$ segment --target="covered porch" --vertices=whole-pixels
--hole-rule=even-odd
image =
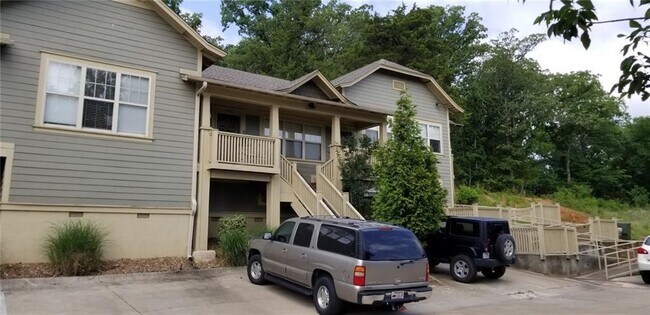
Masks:
[[[373,126],[379,126],[381,139],[386,139],[386,113],[374,112],[358,108],[354,104],[299,95],[258,91],[209,82],[202,94],[200,104],[200,118],[197,226],[195,236],[195,250],[206,250],[210,224],[217,224],[210,212],[213,204],[237,204],[239,199],[246,198],[245,193],[234,190],[229,194],[209,192],[220,187],[229,190],[227,181],[245,181],[256,187],[264,187],[264,213],[254,212],[251,219],[256,225],[277,226],[281,223],[281,208],[290,205],[296,215],[331,215],[361,217],[341,191],[340,175],[337,158],[342,138]],[[243,214],[248,217],[251,212],[233,208],[219,211],[225,214]],[[232,200],[227,201],[217,200],[215,196]],[[216,180],[221,184],[212,188]],[[258,197],[260,206],[262,197]]]

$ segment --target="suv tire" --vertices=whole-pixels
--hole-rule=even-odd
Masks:
[[[477,274],[477,270],[473,261],[469,256],[465,255],[458,255],[453,257],[450,264],[450,271],[452,276],[456,281],[464,283],[469,283],[475,280]]]
[[[331,278],[327,276],[323,276],[318,279],[315,283],[313,290],[313,299],[315,307],[317,311],[320,315],[332,315],[339,314],[341,310],[343,302],[337,296],[333,282]]]
[[[644,283],[649,284],[650,284],[650,271],[641,271],[641,275],[644,282]]]
[[[496,238],[495,249],[496,258],[501,261],[505,263],[510,263],[515,256],[516,248],[514,238],[509,234],[501,234]]]
[[[248,277],[250,282],[257,285],[262,285],[267,283],[265,278],[265,274],[266,274],[262,265],[261,257],[258,253],[249,258],[247,266],[247,271]]]
[[[483,268],[481,271],[484,276],[489,279],[498,279],[504,275],[506,271],[506,267],[502,265],[503,266],[499,266],[492,268]]]

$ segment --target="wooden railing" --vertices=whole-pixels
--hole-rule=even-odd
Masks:
[[[276,159],[276,142],[280,140],[274,138],[233,133],[213,130],[214,146],[212,153],[212,161],[214,165],[225,164],[247,166],[261,168],[275,168],[278,161]]]
[[[516,244],[516,249],[517,253],[526,254],[539,254],[540,252],[539,232],[537,227],[531,227],[514,227],[510,229],[511,234],[515,240]]]
[[[321,194],[315,192],[299,173],[295,164],[283,157],[281,157],[280,177],[291,186],[295,195],[299,201],[311,215],[318,216],[334,216],[334,215],[327,206],[323,203]]]
[[[364,219],[358,211],[353,206],[349,201],[348,194],[344,193],[337,189],[331,181],[327,178],[326,173],[327,169],[324,173],[323,167],[317,168],[317,182],[316,186],[318,191],[332,208],[339,216],[360,219]]]
[[[593,241],[606,241],[618,239],[618,224],[616,219],[606,220],[601,219],[598,217],[594,218],[590,218],[589,220],[591,236]]]

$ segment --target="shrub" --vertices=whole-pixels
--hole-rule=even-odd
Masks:
[[[634,186],[629,193],[631,203],[635,206],[640,207],[645,207],[649,205],[650,203],[650,196],[648,192],[645,188],[638,186]]]
[[[272,228],[267,226],[263,226],[259,225],[254,227],[250,230],[249,231],[248,235],[250,239],[261,238],[265,233],[270,232],[268,233],[273,233],[275,229]]]
[[[458,204],[467,205],[477,203],[479,199],[479,192],[475,189],[471,187],[462,185],[457,188],[458,189],[456,193],[456,201]]]
[[[246,227],[246,220],[244,216],[240,215],[234,215],[236,216],[225,217],[220,220],[219,239],[219,244],[223,255],[224,261],[227,265],[234,266],[241,266],[246,264],[246,252],[248,248],[249,236]]]
[[[225,230],[220,233],[220,245],[225,263],[230,266],[242,266],[246,264],[246,254],[248,247],[249,237],[245,230],[238,230],[234,229],[232,230]]]
[[[47,236],[44,246],[45,253],[56,275],[76,276],[83,275],[99,270],[100,265],[106,243],[106,234],[103,228],[93,222],[75,221],[68,221],[53,226],[51,234]]]

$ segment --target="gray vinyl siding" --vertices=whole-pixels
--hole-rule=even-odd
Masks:
[[[14,45],[2,47],[0,74],[0,141],[15,143],[15,153],[12,175],[10,202],[131,206],[138,207],[190,207],[190,201],[195,97],[193,85],[183,82],[179,77],[179,69],[196,69],[197,49],[153,11],[112,1],[30,1],[12,2],[2,1],[0,24],[3,33],[8,33],[14,41]],[[41,56],[42,51],[88,58],[109,64],[123,65],[152,70],[156,73],[156,79],[153,130],[154,143],[139,143],[126,140],[107,140],[92,138],[81,134],[73,136],[43,133],[34,130],[35,114]]]
[[[442,127],[442,154],[437,155],[438,161],[438,170],[444,187],[448,193],[448,202],[452,202],[451,201],[453,171],[451,165],[451,151],[449,135],[448,114],[448,109],[442,105],[435,105],[440,103],[427,87],[420,81],[382,71],[379,71],[372,74],[350,87],[344,88],[344,95],[351,100],[360,106],[369,109],[394,112],[396,106],[396,102],[400,96],[400,92],[392,88],[393,86],[392,81],[397,80],[405,82],[407,91],[411,96],[411,100],[416,106],[417,113],[416,118],[419,120],[434,123],[439,123]]]

